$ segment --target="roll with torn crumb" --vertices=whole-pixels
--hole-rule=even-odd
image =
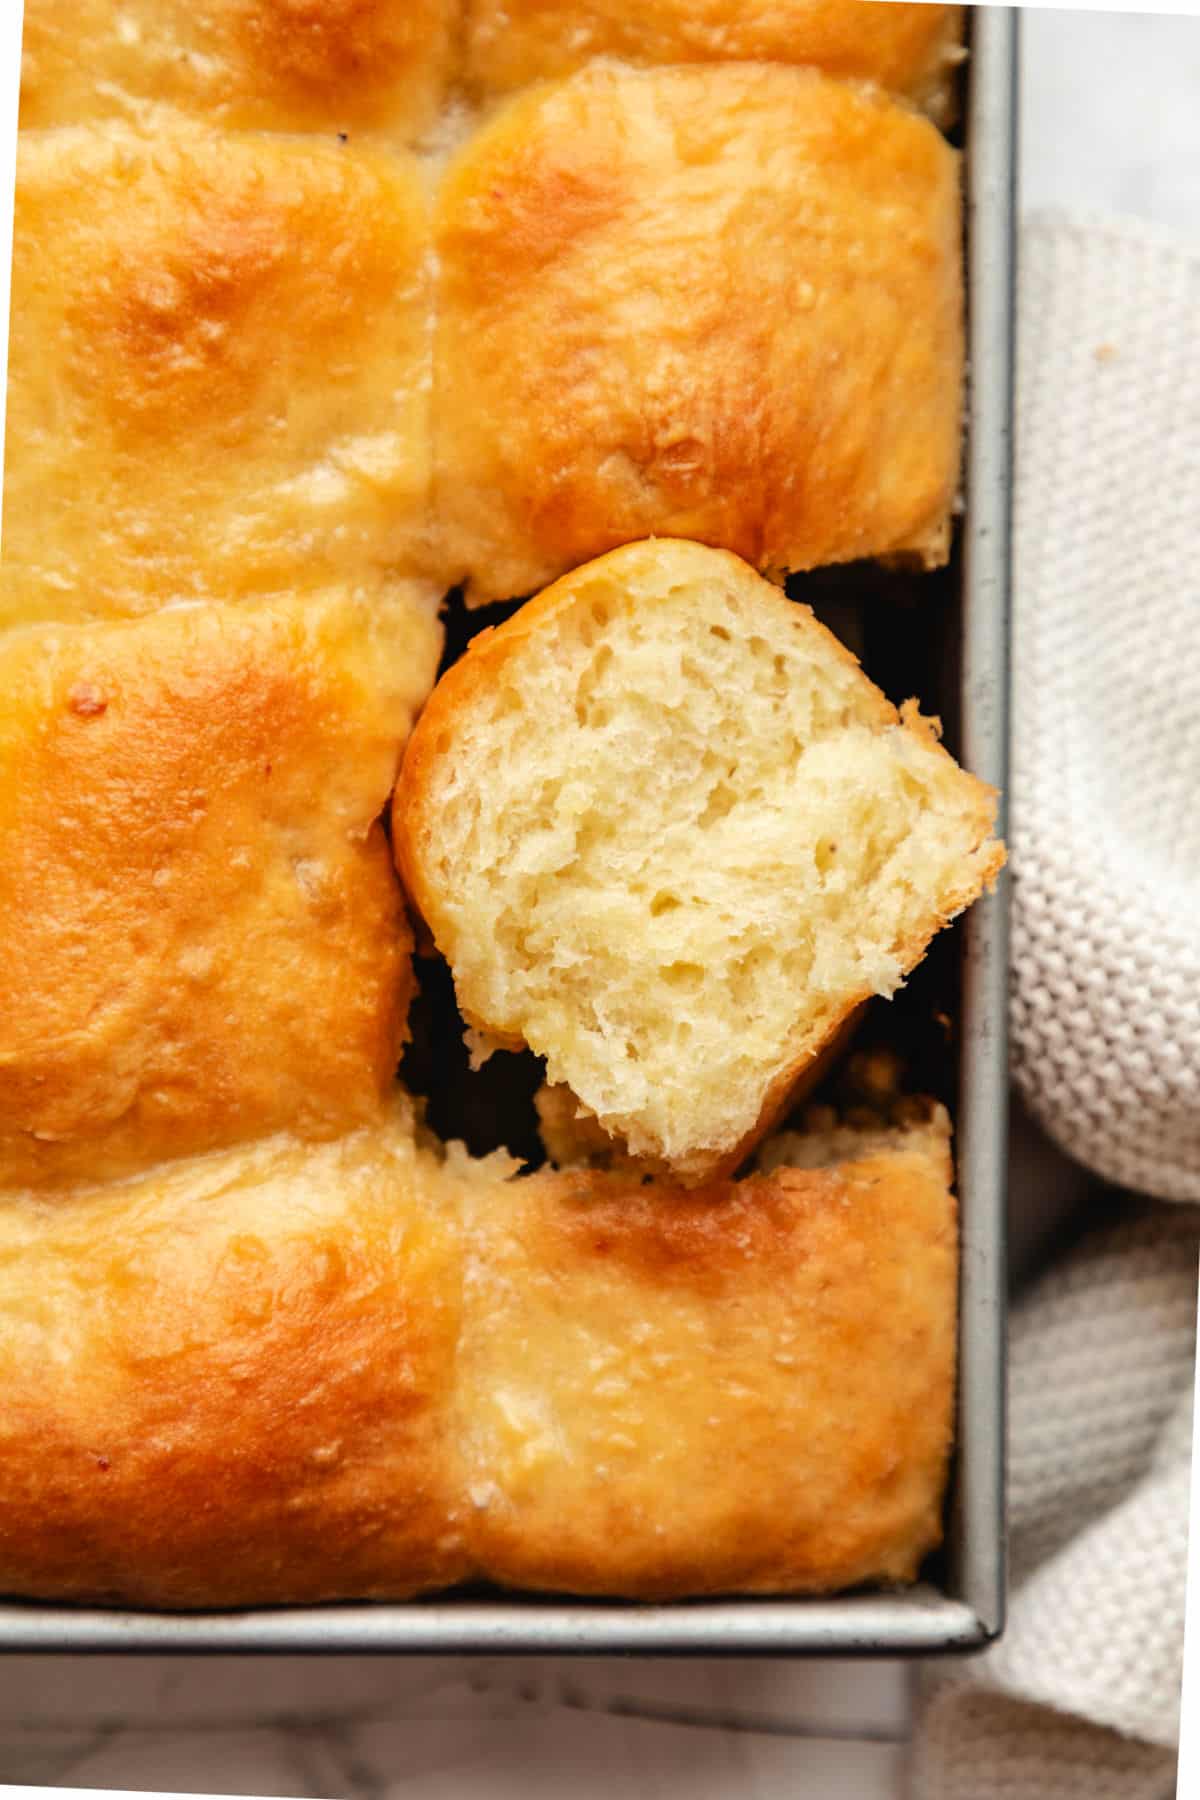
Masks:
[[[776,1119],[811,1062],[862,1000],[895,992],[935,934],[993,881],[1005,857],[993,835],[996,793],[958,767],[912,701],[898,712],[814,616],[730,555],[680,541],[631,545],[576,571],[474,642],[438,684],[408,745],[393,806],[394,841],[405,885],[451,967],[463,1016],[502,1047],[528,1046],[632,1155],[691,1184],[731,1172]]]

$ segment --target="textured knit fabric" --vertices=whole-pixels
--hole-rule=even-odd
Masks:
[[[1008,1629],[998,1645],[977,1661],[931,1671],[917,1728],[912,1792],[924,1800],[1163,1800],[1174,1792],[1186,1580],[1191,1427],[1200,1214],[1161,1206],[1136,1208],[1118,1225],[1094,1231],[1015,1308],[1011,1333],[1009,1515],[1013,1592]]]
[[[1200,256],[1143,226],[1036,220],[1022,234],[1019,291],[1013,765],[1010,789],[1014,944],[1013,1036],[1016,1079],[1031,1108],[1057,1143],[1108,1183],[1174,1201],[1200,1200],[1200,719]],[[1009,1504],[1012,1589],[1008,1630],[981,1659],[930,1669],[924,1683],[910,1777],[920,1800],[1161,1800],[1174,1795],[1183,1640],[1200,1211],[1128,1199],[1120,1224],[1097,1224],[1015,1307],[1011,1334]]]
[[[1167,1199],[1200,1201],[1200,508],[1200,250],[1177,246],[1149,227],[1045,220],[1027,226],[1021,245],[1011,844],[1015,907],[1013,1040],[1016,1078],[1034,1113],[1064,1149],[1113,1182]]]

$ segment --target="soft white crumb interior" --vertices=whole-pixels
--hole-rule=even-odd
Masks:
[[[652,604],[629,604],[599,575],[576,607],[539,626],[465,718],[435,768],[425,816],[435,823],[423,848],[449,930],[448,948],[462,1005],[488,1029],[523,1038],[633,1152],[684,1164],[694,1152],[728,1149],[755,1125],[769,1083],[823,1038],[831,1020],[861,994],[890,995],[903,977],[905,942],[930,929],[942,895],[958,887],[980,837],[976,786],[918,734],[880,722],[878,696],[801,609],[782,600],[765,605],[718,581],[681,580]]]

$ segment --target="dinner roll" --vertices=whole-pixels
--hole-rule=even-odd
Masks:
[[[331,1144],[305,1145],[286,1135],[77,1191],[55,1208],[8,1193],[0,1218],[0,1593],[169,1608],[400,1598],[467,1579],[649,1599],[710,1592],[816,1592],[869,1579],[908,1580],[938,1537],[954,1394],[955,1226],[944,1121],[826,1169],[777,1172],[693,1195],[594,1173],[509,1178],[506,1161],[442,1153],[416,1129],[412,1106],[400,1093],[388,1115]]]
[[[313,590],[346,582],[379,592],[394,573],[419,573],[428,532],[430,307],[426,202],[415,164],[328,142],[181,131],[146,138],[121,126],[21,134],[18,157],[0,621],[118,619],[170,602]]]
[[[467,79],[481,93],[507,92],[538,78],[567,75],[597,54],[645,65],[744,60],[816,66],[831,75],[869,81],[913,101],[942,123],[954,115],[952,74],[961,57],[962,8],[954,6],[863,0],[468,0]]]
[[[434,676],[441,634],[427,599],[399,594],[364,599],[337,594],[242,607],[188,606],[122,625],[16,630],[0,647],[0,917],[5,923],[5,974],[0,986],[0,1186],[103,1179],[149,1164],[288,1127],[299,1137],[329,1137],[378,1112],[395,1070],[409,1002],[411,940],[379,815],[388,799],[406,726]]]
[[[760,64],[636,71],[598,64],[568,80],[521,95],[469,141],[444,178],[435,227],[441,269],[436,367],[437,505],[446,567],[477,601],[522,595],[606,549],[653,534],[687,537],[732,550],[764,571],[800,570],[860,558],[905,556],[928,565],[945,559],[959,467],[962,343],[958,158],[931,124],[883,97],[808,71]]]
[[[694,1183],[733,1169],[775,1117],[811,1061],[864,998],[894,993],[936,932],[990,884],[1005,856],[991,835],[996,794],[957,767],[911,701],[900,715],[814,617],[729,554],[678,541],[627,546],[573,573],[472,644],[439,682],[407,747],[394,806],[394,838],[404,881],[453,972],[460,1007],[469,1023],[503,1046],[527,1045],[632,1154]]]
[[[467,1286],[455,1392],[476,1559],[493,1579],[521,1588],[659,1599],[738,1592],[799,1593],[911,1578],[941,1535],[940,1510],[952,1424],[957,1236],[944,1112],[927,1125],[822,1169],[784,1170],[690,1192],[598,1173],[546,1175],[467,1193]]]
[[[154,109],[162,105],[215,126],[291,132],[375,133],[401,144],[429,127],[445,95],[461,0],[119,0],[25,0],[20,119],[23,129],[117,118],[154,126]]]
[[[408,1107],[400,1100],[392,1115],[339,1141],[312,1147],[286,1136],[154,1170],[132,1181],[77,1191],[53,1210],[6,1195],[0,1224],[0,1593],[183,1609],[407,1595],[466,1575],[456,1457],[447,1436],[460,1308],[461,1248],[457,1218],[445,1209],[434,1162],[416,1152]]]

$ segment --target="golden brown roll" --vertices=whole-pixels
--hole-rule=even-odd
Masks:
[[[893,996],[942,928],[995,882],[1006,853],[994,836],[996,792],[957,766],[911,700],[898,712],[813,614],[726,552],[662,539],[623,547],[572,572],[473,642],[439,681],[406,748],[393,806],[394,845],[406,888],[452,971],[462,1016],[491,1042],[544,1056],[548,1081],[562,1084],[638,1161],[692,1185],[734,1172],[867,999]]]
[[[6,1194],[0,1220],[0,1593],[181,1608],[311,1601],[348,1595],[400,1597],[465,1575],[455,1457],[447,1439],[461,1281],[460,1236],[415,1152],[404,1108],[395,1119],[318,1148],[285,1137],[152,1172],[133,1181],[78,1193],[53,1209]]]
[[[767,1072],[720,1145],[684,1142],[710,1090],[662,1083],[650,1109],[675,1113],[678,1183],[592,1143],[609,1167],[526,1174],[433,1141],[395,1077],[412,989],[412,938],[381,816],[442,651],[437,596],[463,577],[474,600],[523,592],[617,544],[669,534],[734,549],[767,573],[866,556],[942,559],[957,474],[962,355],[957,159],[919,109],[944,118],[959,9],[792,0],[646,0],[27,0],[14,262],[0,650],[0,1595],[182,1609],[407,1597],[467,1581],[651,1600],[721,1593],[801,1593],[912,1579],[940,1535],[954,1383],[956,1221],[945,1114],[900,1129],[776,1139],[743,1181],[716,1180],[764,1131],[812,1046]],[[989,797],[936,750],[927,724],[837,688],[842,721],[899,737],[905,770],[937,761],[952,836],[968,813],[977,837],[921,864],[925,936],[995,871]],[[561,1088],[542,1105],[564,1159],[600,1129]],[[781,649],[762,638],[748,682],[775,717]],[[735,683],[726,697],[752,762],[772,739]],[[925,938],[860,940],[897,979]],[[503,663],[512,634],[472,652],[446,692]],[[833,983],[824,1026],[872,984]],[[717,777],[713,817],[740,802],[735,768]],[[694,543],[618,554],[695,560],[713,555]],[[829,698],[813,645],[797,692]],[[896,854],[911,783],[878,840]],[[477,101],[486,117],[434,186]],[[743,969],[757,994],[781,937]]]
[[[151,1163],[287,1127],[301,1137],[330,1136],[377,1112],[393,1075],[409,1003],[411,942],[380,819],[410,716],[433,678],[440,633],[427,603],[397,594],[388,602],[332,596],[243,608],[187,607],[117,626],[14,631],[0,647],[0,917],[5,923],[5,975],[0,987],[0,1186],[104,1179]]]
[[[0,1593],[181,1608],[405,1596],[465,1578],[647,1599],[707,1593],[820,1591],[871,1579],[907,1581],[939,1537],[953,1388],[955,1229],[944,1121],[846,1152],[837,1167],[784,1171],[690,1195],[590,1173],[505,1180],[502,1168],[414,1146],[411,1112],[401,1096],[389,1119],[315,1148],[281,1137],[76,1194],[60,1207],[6,1194],[0,1222]]]
[[[961,58],[962,7],[932,4],[876,3],[872,0],[468,0],[467,81],[479,93],[504,93],[537,79],[567,75],[598,54],[644,65],[743,60],[814,66],[833,76],[869,81],[911,100],[942,123],[953,115],[952,74]]]
[[[231,598],[352,583],[369,588],[422,567],[429,486],[427,209],[414,164],[329,143],[184,131],[150,139],[120,127],[22,134],[18,159],[0,621],[116,619],[182,599]]]
[[[956,1240],[945,1115],[828,1169],[786,1170],[688,1192],[597,1173],[543,1175],[469,1195],[467,1283],[456,1392],[476,1560],[494,1581],[518,1587],[655,1599],[737,1592],[799,1593],[913,1578],[923,1556],[938,1543],[953,1394]]]
[[[397,143],[409,141],[432,123],[445,93],[461,0],[119,0],[26,0],[20,114],[24,129],[115,118],[150,123],[158,105],[221,127],[335,134],[378,133]]]
[[[962,344],[958,158],[930,124],[888,100],[807,71],[750,64],[637,72],[596,65],[574,78],[516,99],[471,141],[448,173],[439,202],[437,238],[442,267],[436,379],[438,503],[448,565],[478,600],[526,593],[615,544],[653,535],[700,539],[772,572],[901,553],[931,564],[945,557],[958,472]]]

